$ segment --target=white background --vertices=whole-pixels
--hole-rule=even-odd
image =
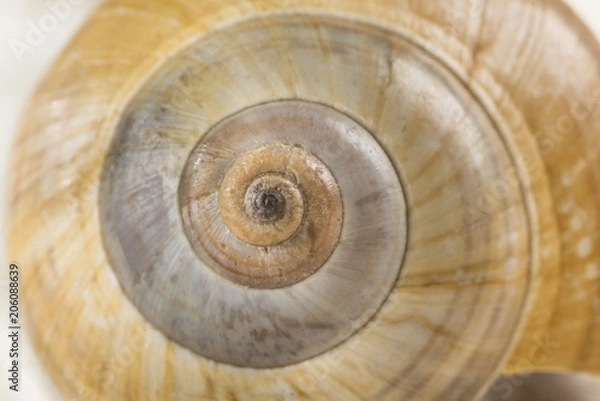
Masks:
[[[8,326],[8,280],[8,274],[5,247],[6,234],[4,229],[5,213],[5,201],[10,191],[6,183],[7,167],[11,144],[23,108],[28,98],[50,64],[84,20],[99,2],[98,0],[69,0],[71,5],[70,11],[56,27],[42,42],[20,60],[15,55],[10,45],[12,39],[23,40],[31,22],[37,26],[40,20],[52,12],[49,4],[58,3],[66,0],[0,0],[0,191],[0,224],[3,228],[0,232],[0,299],[0,401],[63,401],[40,368],[26,340],[21,346],[21,382],[19,395],[8,391],[8,337],[5,333]],[[600,38],[600,3],[596,0],[568,0],[570,4]],[[548,393],[544,401],[560,400]],[[557,392],[549,391],[556,397],[560,397]],[[600,400],[600,390],[597,397],[592,400]]]

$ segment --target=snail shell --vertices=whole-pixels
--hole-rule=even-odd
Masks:
[[[292,0],[281,3],[261,0],[145,1],[124,0],[102,4],[54,66],[31,103],[16,144],[12,168],[9,256],[27,269],[23,282],[29,329],[40,358],[68,400],[465,400],[477,398],[498,373],[550,369],[600,371],[600,227],[599,48],[589,31],[559,1],[346,1]]]

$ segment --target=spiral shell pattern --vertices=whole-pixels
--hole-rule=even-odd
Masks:
[[[515,369],[541,333],[565,339],[574,320],[594,308],[595,298],[571,296],[578,287],[595,295],[595,279],[571,280],[572,274],[600,270],[600,228],[598,142],[591,139],[600,116],[570,102],[596,90],[599,50],[569,11],[556,1],[490,0],[478,8],[479,1],[289,0],[281,3],[262,0],[146,1],[109,1],[100,8],[53,67],[50,78],[39,89],[16,145],[9,250],[35,271],[23,283],[34,345],[58,386],[68,397],[101,401],[158,400],[465,400],[477,398],[499,371]],[[599,359],[598,324],[572,335],[577,347],[562,347],[548,366],[591,368]],[[561,146],[535,133],[571,109],[578,116]],[[590,219],[575,235],[568,228],[575,212],[568,202]],[[582,183],[565,188],[562,170],[575,173]],[[543,92],[551,81],[564,87],[551,96]],[[580,62],[567,66],[554,61],[572,56]],[[565,47],[551,45],[557,34]],[[521,27],[517,15],[531,16]]]

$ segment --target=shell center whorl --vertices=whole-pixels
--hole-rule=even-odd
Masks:
[[[295,179],[299,174],[286,168],[286,160],[297,159],[301,163],[312,158],[308,152],[292,146],[281,144],[274,144],[250,151],[241,156],[226,173],[219,192],[219,209],[228,228],[237,238],[248,244],[256,246],[274,246],[287,240],[295,234],[302,223],[305,213],[305,201],[300,184]],[[264,173],[264,164],[270,159],[281,167],[271,166],[272,172]],[[304,181],[305,186],[311,184]]]
[[[246,211],[249,216],[255,220],[265,223],[270,223],[279,220],[283,217],[286,205],[285,198],[278,191],[269,189],[256,189],[256,186],[253,186],[252,190],[247,191],[246,200]]]
[[[329,126],[320,122],[322,109],[298,107],[298,103],[285,103],[276,108],[271,106],[258,107],[231,117],[215,127],[202,139],[189,159],[188,166],[182,176],[183,202],[182,217],[189,237],[200,257],[214,262],[209,265],[221,275],[238,284],[254,288],[279,288],[292,285],[309,277],[322,267],[334,251],[341,235],[344,210],[340,188],[332,172],[313,152],[294,141],[295,136],[281,137],[279,124],[289,118],[290,111],[298,115],[296,123],[325,133]],[[246,133],[259,131],[267,134],[262,144],[257,140],[246,144],[240,137]],[[336,114],[337,126],[345,128],[342,118]],[[231,144],[242,148],[232,153]]]

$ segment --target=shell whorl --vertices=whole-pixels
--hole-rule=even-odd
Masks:
[[[285,366],[318,355],[347,339],[376,313],[397,280],[406,242],[406,210],[400,182],[393,165],[374,138],[355,121],[328,106],[296,101],[275,101],[246,109],[225,118],[197,140],[189,139],[190,148],[174,145],[173,132],[160,121],[169,121],[169,126],[188,126],[190,113],[166,116],[158,111],[165,107],[161,103],[138,106],[135,99],[123,121],[138,121],[136,125],[125,123],[120,127],[107,160],[108,169],[102,183],[101,202],[104,240],[114,269],[126,293],[143,314],[166,335],[199,354],[215,360],[240,366],[265,367]],[[273,192],[283,200],[281,219],[266,222],[252,215],[257,193]],[[161,75],[144,88],[151,92],[163,82]],[[139,97],[144,103],[152,96],[143,92]],[[123,152],[123,143],[135,143]],[[348,169],[350,162],[358,169]]]
[[[597,122],[598,50],[594,40],[559,2],[513,0],[416,2],[291,0],[281,4],[261,0],[125,1],[105,3],[73,42],[39,90],[16,147],[9,250],[16,260],[37,270],[23,282],[33,340],[52,376],[67,396],[103,401],[219,399],[228,400],[467,400],[476,397],[499,371],[523,370],[521,360],[543,336],[566,338],[571,327],[589,326],[568,336],[574,347],[562,347],[538,367],[592,370],[600,365],[599,325],[581,317],[596,308],[594,295],[577,297],[576,288],[595,294],[600,250],[598,142],[593,140]],[[545,134],[558,116],[570,116],[568,135]],[[545,92],[549,82],[563,84],[554,93]],[[570,65],[555,61],[571,57],[579,62]],[[521,16],[530,15],[525,36]],[[116,35],[100,40],[112,26]],[[557,34],[564,46],[553,46]]]

